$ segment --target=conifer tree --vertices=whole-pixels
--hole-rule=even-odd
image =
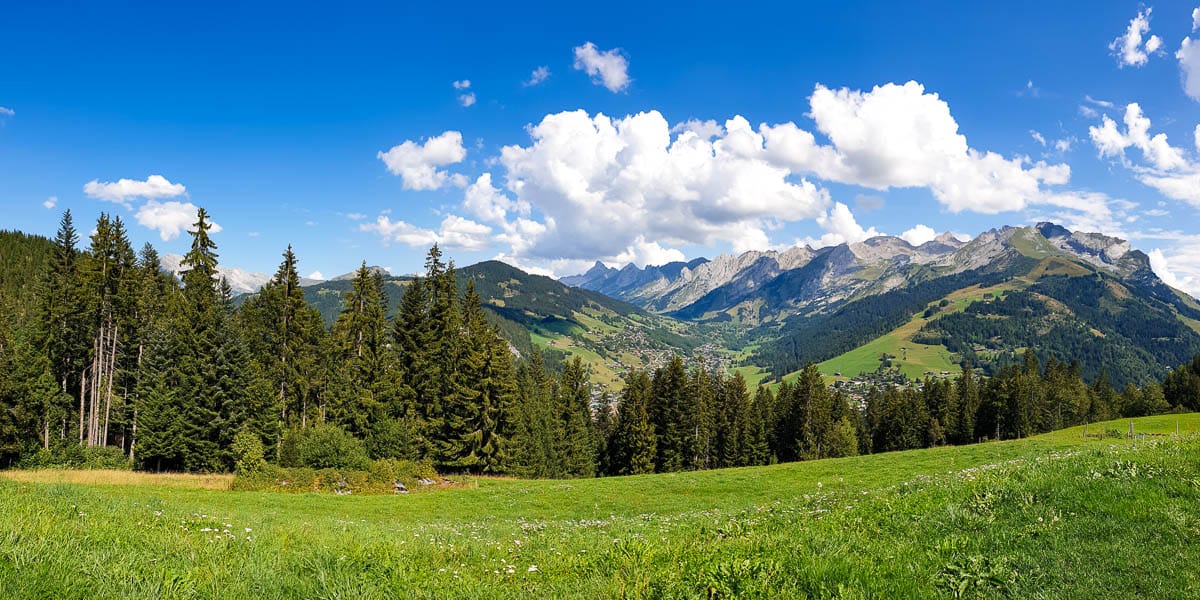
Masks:
[[[63,213],[55,239],[55,251],[43,279],[39,296],[38,316],[41,350],[49,360],[51,372],[60,389],[59,404],[51,408],[61,422],[52,424],[49,418],[44,418],[43,445],[49,447],[51,426],[58,431],[60,439],[67,437],[67,432],[75,427],[69,417],[74,411],[73,396],[79,389],[78,382],[87,359],[88,334],[85,330],[85,310],[82,302],[79,275],[78,240],[71,213],[68,209]]]
[[[618,420],[613,440],[613,467],[616,474],[629,475],[651,473],[655,471],[656,437],[653,424],[648,410],[653,398],[653,388],[649,377],[644,372],[636,371],[628,378],[621,400]]]
[[[655,464],[659,472],[670,472],[683,470],[689,463],[691,446],[688,442],[694,433],[687,428],[687,407],[688,379],[682,360],[675,355],[666,366],[657,370],[652,381],[653,387],[653,400],[650,413],[655,427],[657,454]]]
[[[566,363],[561,376],[558,392],[558,404],[561,433],[557,446],[557,452],[560,463],[560,475],[567,477],[592,477],[595,473],[595,452],[592,446],[590,385],[589,376],[580,358],[576,356]]]
[[[750,418],[746,443],[750,459],[750,464],[759,465],[771,464],[777,460],[772,450],[772,439],[775,427],[775,398],[770,387],[760,385],[756,391],[751,407]]]

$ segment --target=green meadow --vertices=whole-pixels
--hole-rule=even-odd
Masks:
[[[471,478],[450,489],[391,496],[347,496],[227,491],[229,478],[48,471],[5,472],[0,480],[0,598],[758,598],[993,598],[1197,597],[1200,593],[1200,445],[1200,414],[1136,418],[1131,439],[1128,419],[1076,428],[1022,440],[752,468],[600,479],[543,481]]]

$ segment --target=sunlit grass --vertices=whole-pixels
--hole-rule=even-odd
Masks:
[[[1171,415],[1134,420],[1135,432],[1166,434],[1147,438],[1084,438],[1082,428],[1024,440],[743,469],[572,481],[475,480],[460,488],[434,493],[370,497],[232,492],[162,486],[0,481],[0,597],[424,598],[783,597],[1059,597],[1196,597],[1200,589],[1194,564],[1200,559],[1200,486],[1200,415]],[[1089,431],[1128,430],[1128,419],[1089,426]]]

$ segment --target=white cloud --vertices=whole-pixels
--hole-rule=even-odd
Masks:
[[[345,217],[351,220],[358,221],[365,219],[368,216],[362,213],[353,212],[345,214]]]
[[[457,96],[460,104],[464,107],[470,107],[476,103],[476,96],[474,92],[471,92]]]
[[[1119,67],[1130,66],[1139,67],[1145,65],[1150,55],[1160,50],[1163,42],[1161,38],[1156,35],[1152,35],[1143,42],[1144,35],[1149,33],[1152,8],[1148,8],[1144,11],[1139,11],[1136,17],[1131,20],[1124,34],[1116,38],[1110,43],[1109,48],[1118,59]]]
[[[1114,102],[1098,99],[1093,98],[1089,95],[1085,95],[1085,99],[1088,103],[1104,108],[1114,108],[1115,106]]]
[[[935,239],[938,236],[935,230],[923,224],[917,224],[912,228],[901,233],[899,237],[914,246],[919,246]]]
[[[306,278],[312,280],[323,281],[326,279],[322,273],[318,270],[313,272],[306,276]]]
[[[482,250],[490,245],[492,229],[485,225],[454,215],[447,215],[441,224],[439,236],[439,243],[447,248],[474,251]]]
[[[613,92],[620,92],[626,89],[631,81],[628,75],[628,61],[618,48],[605,51],[599,51],[594,43],[589,41],[582,45],[574,48],[574,69],[585,71],[597,85],[602,85]]]
[[[1038,142],[1041,146],[1045,147],[1047,144],[1046,140],[1043,135],[1039,132],[1035,130],[1030,130],[1030,134],[1033,139]]]
[[[463,90],[471,88],[471,82],[468,78],[463,80],[457,80],[451,83],[455,90]]]
[[[1196,254],[1176,254],[1169,259],[1161,249],[1156,248],[1148,252],[1151,268],[1163,282],[1175,288],[1186,292],[1196,298],[1200,298],[1200,260],[1196,259]],[[1173,263],[1178,263],[1178,267],[1173,271]]]
[[[1189,37],[1184,37],[1180,48],[1175,55],[1179,63],[1185,93],[1194,100],[1200,101],[1200,39],[1194,41]]]
[[[723,127],[714,120],[711,119],[703,121],[696,119],[692,119],[676,124],[670,130],[671,134],[676,134],[689,131],[706,140],[724,135],[725,131]]]
[[[1167,197],[1200,206],[1200,161],[1189,160],[1182,149],[1170,145],[1166,133],[1150,134],[1151,122],[1142,112],[1139,103],[1130,103],[1126,108],[1124,117],[1125,131],[1105,114],[1100,125],[1089,127],[1089,134],[1101,157],[1115,158],[1132,171],[1142,183],[1154,188]],[[1126,149],[1131,147],[1137,148],[1147,164],[1135,164],[1127,158]]]
[[[256,238],[260,237],[261,233],[257,231],[251,231],[247,233],[247,236],[252,238]]]
[[[1138,103],[1130,103],[1126,108],[1123,120],[1126,126],[1126,132],[1122,133],[1115,122],[1106,115],[1102,116],[1101,127],[1089,127],[1089,133],[1101,156],[1123,158],[1125,149],[1131,146],[1137,147],[1146,159],[1150,160],[1157,169],[1168,170],[1186,166],[1187,162],[1180,151],[1169,144],[1166,135],[1162,133],[1152,136],[1148,135],[1151,124],[1150,120],[1144,116]]]
[[[809,238],[805,240],[807,244],[815,248],[837,245],[843,243],[856,243],[881,234],[873,227],[865,231],[857,222],[855,218],[847,206],[838,201],[827,214],[817,218],[818,225],[827,232],[819,238],[815,239]]]
[[[1196,32],[1200,27],[1200,7],[1198,7],[1193,9],[1192,16],[1192,32]]]
[[[136,221],[142,226],[158,231],[161,239],[166,242],[177,237],[183,232],[186,231],[196,222],[198,207],[190,202],[169,201],[161,202],[151,199],[141,206],[135,215]],[[222,230],[221,226],[214,222],[208,221],[212,226],[209,233],[216,233]]]
[[[441,188],[448,182],[455,182],[448,173],[437,168],[464,161],[467,152],[462,143],[462,136],[460,132],[451,130],[428,139],[422,144],[409,140],[376,155],[384,162],[390,172],[401,177],[403,189],[412,190],[433,190]]]
[[[0,116],[8,116],[10,117],[15,115],[15,112],[11,109],[0,105]]]
[[[115,182],[100,182],[94,179],[84,185],[83,190],[89,197],[130,206],[129,201],[134,198],[144,198],[148,200],[178,197],[187,194],[184,184],[172,183],[161,175],[151,175],[144,181],[132,180],[122,178]]]
[[[991,214],[1023,208],[1043,195],[1042,186],[1066,183],[1071,171],[1065,164],[1032,163],[1026,156],[1007,159],[995,153],[970,149],[947,105],[936,93],[925,93],[923,85],[912,80],[904,85],[885,84],[866,93],[845,88],[834,91],[818,84],[810,100],[811,114],[819,131],[832,141],[830,147],[817,144],[813,135],[791,123],[760,127],[772,160],[800,172],[809,172],[820,178],[882,190],[892,187],[928,187],[942,204],[954,212],[965,210]]]
[[[523,82],[522,85],[526,87],[530,87],[538,85],[546,80],[550,77],[551,73],[548,66],[540,66],[533,70],[528,81]]]
[[[514,208],[519,208],[523,213],[528,214],[529,210],[527,205],[520,207],[497,188],[493,187],[491,173],[485,172],[466,188],[464,196],[464,208],[482,220],[487,222],[506,223],[507,213]]]
[[[657,110],[616,119],[574,111],[548,115],[530,129],[531,145],[503,147],[500,162],[506,168],[509,192],[542,213],[541,231],[530,231],[520,246],[514,245],[513,255],[541,259],[589,259],[614,257],[626,251],[640,237],[664,244],[709,244],[722,239],[735,245],[766,240],[762,219],[793,221],[822,215],[829,202],[828,193],[806,180],[792,180],[790,170],[766,161],[763,138],[740,116],[726,122],[724,135],[712,141],[687,130],[672,137],[668,123]]]
[[[613,258],[612,262],[619,265],[633,263],[641,267],[652,265],[661,265],[678,261],[686,261],[686,257],[679,249],[663,247],[656,242],[647,242],[643,236],[638,236],[630,246],[622,253]]]
[[[387,215],[380,215],[374,223],[364,223],[359,226],[359,230],[376,233],[384,239],[385,243],[399,243],[414,247],[426,247],[436,243],[449,249],[458,249],[470,251],[482,250],[491,244],[491,227],[454,215],[444,217],[439,232],[422,228],[403,221],[392,221]]]
[[[41,203],[47,210],[52,209],[56,207],[58,200],[57,196],[51,196]]]
[[[815,86],[808,115],[826,142],[792,122],[754,127],[741,115],[719,122],[695,119],[672,125],[656,110],[617,118],[578,110],[549,114],[527,128],[530,141],[505,147],[474,182],[439,171],[435,167],[463,160],[464,151],[435,166],[417,160],[429,190],[456,179],[465,187],[461,213],[478,220],[444,221],[440,230],[422,228],[385,216],[359,227],[392,241],[421,246],[462,234],[455,242],[471,249],[485,246],[484,237],[504,248],[498,256],[523,268],[575,270],[596,261],[653,261],[677,258],[677,248],[725,243],[736,251],[774,247],[769,234],[794,221],[813,220],[824,232],[814,245],[861,241],[880,232],[859,224],[847,204],[835,202],[817,179],[879,190],[923,187],[952,212],[1042,211],[1061,221],[1105,226],[1087,229],[1111,232],[1130,216],[1133,204],[1103,194],[1059,189],[1070,178],[1070,167],[1018,156],[1009,157],[969,146],[945,101],[916,82],[878,86],[868,92]],[[864,212],[882,204],[882,199],[873,195],[854,202]],[[415,154],[424,148],[408,141],[394,154]],[[1059,153],[1069,149],[1072,138],[1052,142]],[[916,227],[905,234],[916,240],[927,232]]]
[[[1072,137],[1056,140],[1054,143],[1055,150],[1061,153],[1069,152],[1072,148],[1073,144],[1076,140]]]

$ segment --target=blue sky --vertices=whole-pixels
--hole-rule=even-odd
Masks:
[[[496,256],[535,271],[567,275],[595,261],[652,263],[744,249],[834,243],[886,232],[920,242],[934,232],[976,233],[992,227],[1051,219],[1071,227],[1120,235],[1149,253],[1166,280],[1200,294],[1200,40],[1196,3],[924,3],[916,9],[889,3],[814,7],[791,3],[655,7],[643,2],[592,6],[479,4],[405,6],[395,3],[341,5],[116,3],[101,6],[31,2],[6,5],[0,37],[0,227],[52,235],[61,209],[72,208],[83,231],[102,209],[123,216],[136,242],[151,241],[164,253],[187,247],[179,228],[192,206],[205,206],[222,229],[216,236],[225,265],[272,273],[286,244],[296,247],[304,271],[336,276],[364,260],[403,272],[418,270],[427,245],[437,239],[461,265]]]

